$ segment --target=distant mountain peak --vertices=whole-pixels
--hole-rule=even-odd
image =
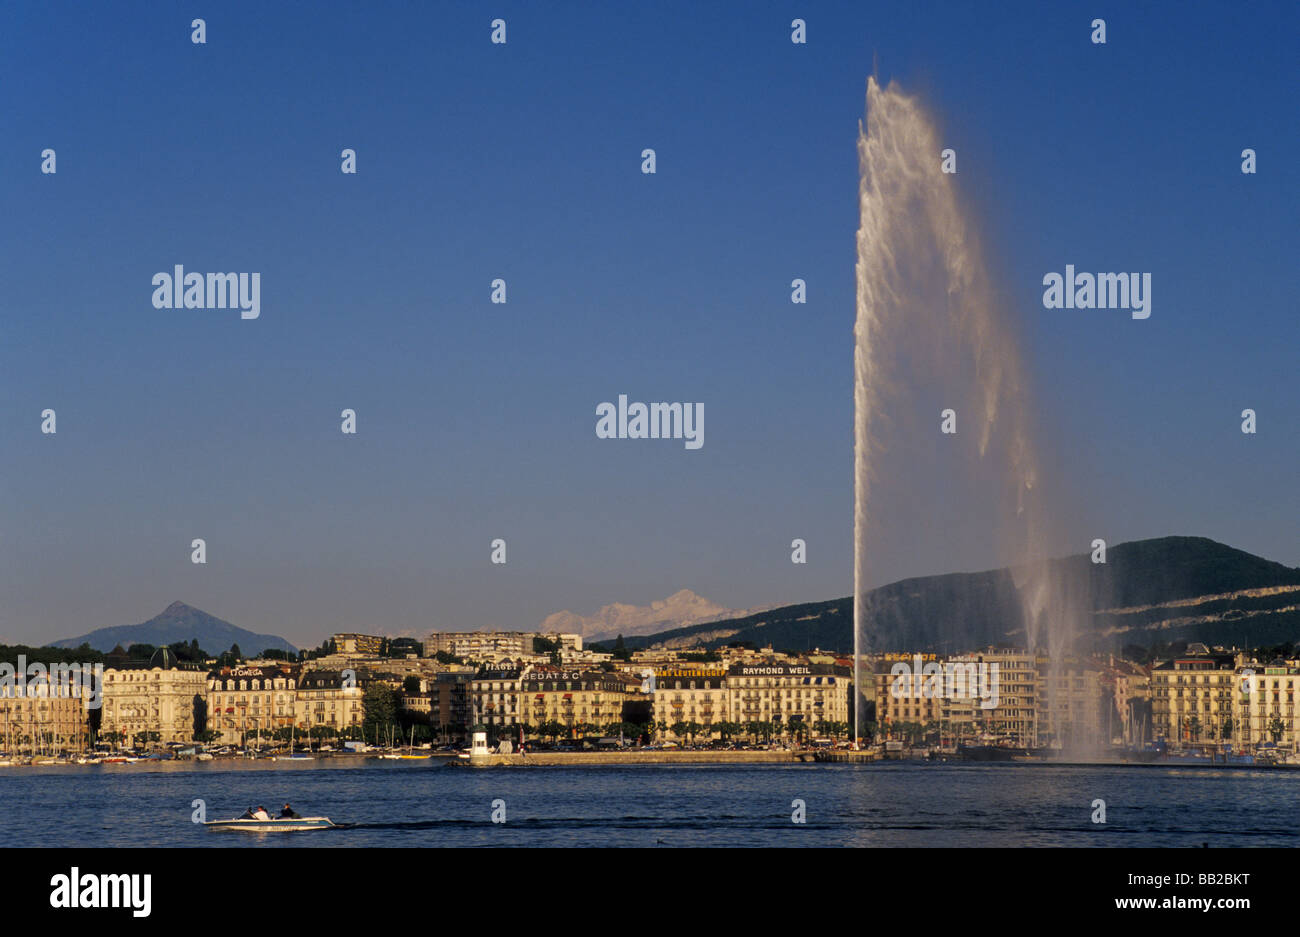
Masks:
[[[541,623],[540,630],[547,632],[578,633],[588,640],[602,640],[615,637],[619,634],[626,636],[639,635],[723,619],[743,617],[763,609],[734,610],[717,604],[688,588],[683,588],[664,599],[655,600],[644,606],[621,603],[613,603],[603,606],[592,616],[581,616],[567,610],[550,615]]]
[[[54,647],[76,647],[85,642],[98,650],[107,651],[118,645],[129,648],[131,644],[149,644],[160,647],[180,642],[197,641],[201,648],[211,654],[217,654],[237,643],[243,653],[256,654],[271,648],[287,651],[298,650],[290,642],[277,635],[256,633],[239,627],[181,601],[172,601],[159,615],[139,624],[99,628],[79,637],[53,642]]]

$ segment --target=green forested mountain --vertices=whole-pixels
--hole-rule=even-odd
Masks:
[[[1118,651],[1125,645],[1185,640],[1228,645],[1270,645],[1300,639],[1300,571],[1202,537],[1166,537],[1120,544],[1108,549],[1105,564],[1093,564],[1087,553],[1053,560],[1047,569],[1051,595],[1065,611],[1057,614],[1077,637],[1076,650]],[[948,574],[906,579],[872,590],[866,598],[870,650],[957,652],[999,643],[1025,645],[1025,618],[1016,582],[1023,574],[1000,568],[984,572]],[[743,618],[707,623],[624,640],[629,650],[657,645],[711,648],[742,641],[778,649],[852,651],[852,598],[844,598],[781,607]]]

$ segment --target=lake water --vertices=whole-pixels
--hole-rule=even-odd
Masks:
[[[338,759],[301,764],[233,762],[0,769],[0,809],[8,846],[366,846],[1019,846],[1291,846],[1300,844],[1300,820],[1294,811],[1300,771],[999,764],[745,765],[490,768]],[[196,798],[206,802],[207,819],[232,819],[250,805],[264,804],[274,814],[287,799],[301,815],[325,815],[348,828],[287,834],[215,833],[191,822]],[[505,801],[506,823],[491,823],[494,800]],[[795,799],[805,802],[806,824],[791,822]],[[1105,800],[1106,823],[1092,823],[1095,799]]]

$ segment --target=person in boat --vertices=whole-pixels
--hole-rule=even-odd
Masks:
[[[290,804],[285,803],[283,808],[279,816],[283,819],[285,818],[290,819],[301,819],[300,815],[293,810]]]
[[[256,820],[270,820],[271,818],[264,806],[259,806],[253,814],[252,818]]]
[[[243,820],[248,820],[255,819],[254,812],[255,814],[254,808],[250,807],[238,818],[237,819]]]

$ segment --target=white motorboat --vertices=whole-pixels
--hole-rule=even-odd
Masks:
[[[327,829],[336,826],[328,817],[302,817],[300,818],[271,818],[266,820],[246,819],[238,819],[214,821],[209,821],[203,824],[210,829],[218,831],[235,831],[261,833]]]

